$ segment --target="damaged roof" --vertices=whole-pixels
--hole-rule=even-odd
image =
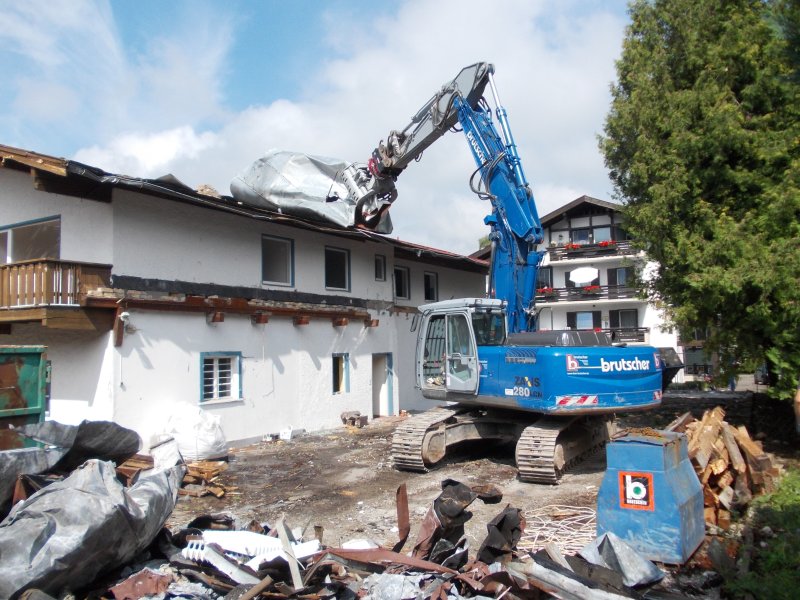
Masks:
[[[141,178],[107,172],[97,167],[78,162],[0,144],[0,167],[26,171],[32,173],[34,189],[110,203],[113,189],[124,189],[155,197],[235,214],[262,221],[354,239],[367,240],[394,246],[396,257],[411,260],[420,260],[441,266],[483,273],[488,272],[488,263],[484,260],[392,238],[362,229],[342,228],[272,211],[243,202],[227,195],[215,194],[211,186],[200,186],[199,191],[191,188],[170,174],[154,179]]]

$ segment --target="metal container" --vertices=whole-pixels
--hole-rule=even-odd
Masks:
[[[0,450],[4,450],[35,445],[35,442],[26,439],[10,430],[9,426],[19,426],[44,421],[46,406],[47,376],[47,363],[44,346],[0,346]]]
[[[702,487],[688,457],[688,443],[685,434],[649,429],[627,431],[607,445],[607,470],[598,494],[597,521],[597,535],[611,531],[650,560],[671,564],[684,564],[703,540],[705,532]]]

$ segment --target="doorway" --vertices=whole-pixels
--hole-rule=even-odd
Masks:
[[[373,417],[394,415],[395,411],[393,393],[393,362],[391,353],[377,353],[372,355],[372,409]]]

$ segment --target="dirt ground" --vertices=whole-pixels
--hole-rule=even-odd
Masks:
[[[237,488],[220,499],[210,496],[199,498],[181,497],[167,524],[172,529],[180,528],[197,515],[222,512],[231,514],[245,523],[252,519],[273,524],[283,516],[291,528],[306,529],[305,538],[313,537],[314,526],[324,527],[323,544],[339,547],[345,541],[365,538],[390,547],[397,541],[396,490],[403,483],[407,484],[411,532],[406,549],[410,548],[423,517],[441,490],[441,481],[450,478],[468,485],[493,484],[504,493],[500,504],[488,505],[477,499],[468,509],[475,515],[466,525],[466,535],[474,553],[486,535],[486,524],[508,504],[526,511],[551,505],[593,506],[605,469],[604,452],[596,454],[571,473],[566,474],[559,486],[546,486],[523,483],[517,480],[512,447],[492,449],[489,455],[461,453],[429,473],[398,472],[392,467],[389,450],[392,432],[403,417],[388,417],[374,420],[361,429],[346,427],[318,434],[306,434],[287,441],[270,441],[232,451],[229,458],[229,467],[221,476],[222,484]]]
[[[324,527],[323,544],[336,547],[349,540],[366,538],[391,548],[398,539],[395,497],[398,486],[406,482],[408,492],[411,534],[404,550],[409,550],[425,514],[441,490],[441,481],[450,478],[468,485],[493,484],[503,492],[500,504],[488,505],[477,500],[468,508],[474,515],[466,525],[469,546],[475,553],[486,535],[486,524],[508,504],[527,514],[551,505],[595,508],[598,489],[605,473],[605,452],[599,452],[564,476],[559,486],[527,484],[517,480],[512,447],[483,449],[450,457],[434,470],[423,474],[396,471],[392,466],[389,451],[392,432],[403,417],[387,417],[373,420],[362,429],[343,426],[332,431],[301,435],[288,441],[270,441],[231,451],[229,467],[221,476],[222,483],[235,489],[219,499],[212,496],[199,498],[181,497],[167,524],[173,530],[183,527],[193,518],[202,514],[227,513],[236,517],[243,525],[252,520],[273,524],[283,516],[290,527],[304,529],[306,540],[314,536],[314,526]],[[753,432],[764,431],[766,449],[796,463],[800,453],[794,442],[780,442],[786,432],[770,431],[776,423],[784,425],[790,421],[777,415],[792,408],[747,400],[750,394],[711,393],[704,397],[675,393],[658,411],[620,415],[619,426],[651,426],[660,428],[687,409],[700,416],[703,410],[717,404],[727,405],[729,421],[746,425]]]

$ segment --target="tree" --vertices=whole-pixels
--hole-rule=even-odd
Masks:
[[[612,103],[600,143],[618,198],[626,204],[627,228],[658,267],[645,285],[651,297],[663,304],[681,333],[708,328],[708,350],[718,353],[723,374],[766,361],[774,378],[775,390],[784,395],[796,385],[800,364],[800,91],[796,42],[800,17],[799,0],[635,0],[628,6],[631,19],[617,66],[617,82],[612,85]]]

